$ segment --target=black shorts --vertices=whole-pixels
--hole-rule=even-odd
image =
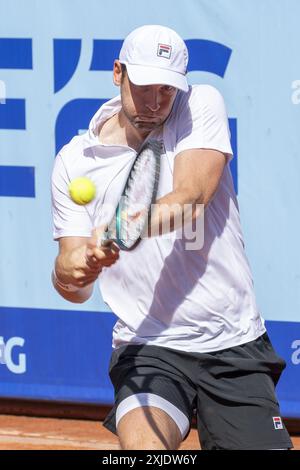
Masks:
[[[119,404],[133,395],[140,394],[153,394],[167,401],[183,413],[188,420],[190,429],[193,416],[196,413],[198,433],[202,449],[281,449],[293,447],[288,433],[281,419],[278,402],[275,395],[275,387],[285,366],[285,361],[276,354],[266,333],[255,340],[239,346],[209,353],[189,353],[159,346],[137,345],[124,345],[113,351],[110,364],[110,377],[115,390],[115,405],[104,421],[104,426],[116,434],[116,411]]]

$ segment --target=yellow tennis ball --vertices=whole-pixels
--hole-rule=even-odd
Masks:
[[[69,192],[70,196],[74,202],[80,205],[84,205],[87,204],[93,200],[96,194],[96,188],[93,182],[89,178],[85,177],[79,177],[74,179],[73,179],[69,185]]]

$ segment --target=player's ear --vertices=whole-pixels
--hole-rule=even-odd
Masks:
[[[120,86],[122,82],[122,75],[123,71],[122,69],[122,65],[119,60],[115,60],[114,62],[113,73],[113,81],[116,86]]]

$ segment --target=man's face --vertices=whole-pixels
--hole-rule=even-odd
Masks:
[[[121,91],[122,109],[126,117],[134,127],[142,133],[142,134],[151,132],[152,130],[161,126],[167,119],[171,111],[178,90],[173,87],[165,85],[155,85],[139,86],[134,84],[130,81],[127,73],[124,74],[121,84]]]

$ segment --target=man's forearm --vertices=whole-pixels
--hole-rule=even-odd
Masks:
[[[93,290],[93,284],[95,283],[92,283],[86,287],[80,288],[76,291],[71,292],[64,289],[57,284],[53,279],[52,277],[52,282],[54,287],[56,290],[64,299],[69,301],[73,303],[83,303],[91,297]]]
[[[83,303],[90,298],[91,294],[92,296],[94,282],[84,287],[77,287],[71,284],[66,284],[61,281],[57,276],[57,272],[62,272],[63,269],[60,263],[60,257],[58,256],[55,263],[55,267],[52,273],[52,281],[53,285],[56,290],[64,299],[74,303]]]
[[[191,194],[184,191],[178,191],[174,190],[156,201],[152,208],[151,217],[147,227],[147,235],[148,237],[160,235],[171,232],[180,228],[186,224],[196,219],[204,210],[204,203],[200,203],[199,195],[197,198]]]

